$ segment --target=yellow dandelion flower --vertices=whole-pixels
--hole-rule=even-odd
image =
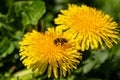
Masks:
[[[74,40],[74,37],[68,36],[68,33],[67,33],[62,32],[59,28],[53,29],[55,28],[48,28],[48,31],[44,32],[46,33],[41,33],[34,30],[30,33],[25,34],[23,40],[19,43],[20,45],[20,53],[21,59],[24,65],[29,69],[29,68],[33,70],[33,71],[37,70],[40,74],[42,74],[46,71],[47,71],[47,75],[49,78],[52,74],[53,73],[55,78],[62,77],[62,76],[66,76],[66,74],[70,74],[73,69],[77,69],[77,65],[80,63],[81,57],[82,59],[81,53],[78,52],[77,46]],[[61,72],[58,72],[59,71]]]
[[[117,23],[113,21],[113,20],[108,14],[104,14],[102,11],[98,10],[94,9],[96,8],[89,7],[85,5],[78,6],[73,4],[69,4],[67,10],[61,10],[62,15],[61,13],[60,15],[59,13],[58,18],[55,19],[55,23],[61,25],[58,27],[61,27],[65,29],[69,28],[68,32],[69,31],[74,33],[78,32],[77,39],[80,45],[80,47],[82,51],[87,50],[91,47],[91,49],[95,49],[99,47],[99,44],[101,48],[104,49],[104,43],[103,45],[104,41],[109,48],[110,48],[114,45],[111,43],[115,43],[117,44],[116,38],[117,40],[119,37],[118,38]]]

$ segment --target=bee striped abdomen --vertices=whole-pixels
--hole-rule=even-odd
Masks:
[[[68,42],[65,38],[57,38],[54,40],[54,44],[58,46],[58,45],[62,45],[61,46]]]

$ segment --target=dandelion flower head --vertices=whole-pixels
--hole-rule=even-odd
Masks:
[[[92,49],[96,49],[100,46],[103,50],[104,48],[104,44],[102,43],[106,43],[107,47],[110,48],[114,45],[112,44],[115,43],[117,44],[116,38],[117,40],[118,38],[117,23],[113,21],[113,19],[107,14],[105,14],[101,11],[91,7],[89,7],[85,5],[78,6],[73,4],[69,4],[68,7],[68,9],[62,10],[61,9],[61,14],[58,15],[58,18],[55,19],[55,23],[60,25],[59,26],[59,27],[63,27],[64,29],[69,28],[68,32],[69,30],[72,33],[78,33],[77,38],[78,41],[80,45],[80,47],[82,51],[87,50],[90,48]]]
[[[66,76],[66,74],[70,74],[73,69],[77,69],[77,65],[80,63],[81,57],[82,59],[81,53],[78,52],[78,47],[77,49],[76,44],[74,40],[74,37],[68,36],[68,33],[63,33],[62,30],[55,28],[57,29],[52,28],[48,28],[48,31],[44,32],[46,33],[41,33],[34,30],[30,33],[30,32],[25,34],[23,39],[22,40],[19,44],[20,44],[20,53],[21,59],[24,65],[29,69],[29,68],[33,70],[33,71],[37,70],[40,74],[44,74],[42,73],[47,72],[47,76],[50,78],[53,72],[55,78],[62,77],[62,76]]]

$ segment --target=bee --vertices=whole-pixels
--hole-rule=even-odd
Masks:
[[[60,43],[61,46],[65,44],[63,43],[65,43],[69,42],[65,39],[63,38],[57,38],[54,40],[54,44],[58,46]]]

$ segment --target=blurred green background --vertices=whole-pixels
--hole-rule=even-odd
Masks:
[[[61,9],[63,9],[67,8],[68,3],[81,4],[85,4],[89,6],[91,6],[103,11],[103,12],[109,14],[120,26],[120,0],[26,0],[22,1],[16,0],[1,0],[0,3],[0,80],[57,80],[52,78],[48,79],[46,75],[45,74],[41,75],[39,75],[36,73],[26,69],[19,59],[20,58],[19,53],[19,47],[18,43],[26,32],[30,32],[33,28],[34,29],[41,32],[41,31],[45,31],[48,27],[55,26],[54,21]],[[84,51],[83,54],[83,59],[78,67],[78,69],[72,72],[72,74],[63,78],[57,79],[60,80],[120,80],[120,44],[117,45],[114,45],[111,49],[105,48],[105,50],[103,51],[99,50],[101,49],[96,50],[92,50]]]

